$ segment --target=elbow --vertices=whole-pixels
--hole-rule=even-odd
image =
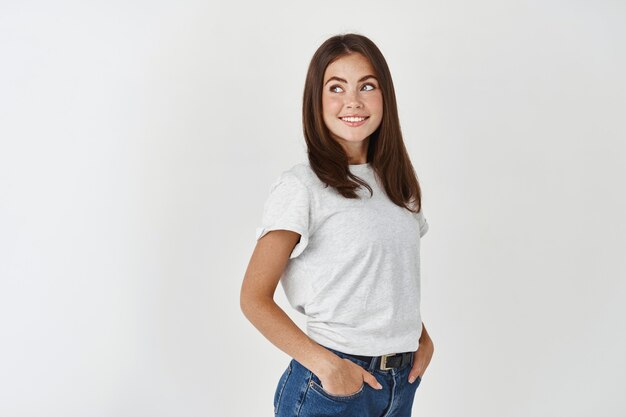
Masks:
[[[254,317],[267,308],[269,304],[275,303],[272,297],[268,297],[263,294],[259,294],[253,291],[247,291],[242,287],[240,294],[240,309],[243,314],[249,321],[253,321]]]
[[[251,290],[247,290],[245,286],[242,286],[240,293],[240,309],[244,316],[249,319],[254,311],[257,310],[259,305],[261,301],[259,297]]]
[[[250,311],[251,307],[251,302],[249,294],[245,291],[244,287],[242,285],[242,288],[240,292],[240,309],[244,316],[248,317],[248,312]]]

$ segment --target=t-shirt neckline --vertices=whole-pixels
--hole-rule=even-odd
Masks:
[[[348,166],[350,171],[353,172],[365,172],[370,170],[371,169],[371,165],[368,161],[368,163],[360,164],[349,164]]]

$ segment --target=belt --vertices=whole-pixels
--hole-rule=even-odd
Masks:
[[[408,352],[388,354],[379,356],[363,356],[359,355],[347,354],[342,352],[344,355],[352,357],[366,362],[371,365],[375,365],[377,369],[384,370],[395,368],[401,368],[410,363],[414,352]],[[373,359],[377,362],[372,363]]]

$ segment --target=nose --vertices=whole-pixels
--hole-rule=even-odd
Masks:
[[[345,103],[347,108],[362,108],[363,105],[359,97],[358,92],[354,91],[351,93],[346,95],[346,103]]]

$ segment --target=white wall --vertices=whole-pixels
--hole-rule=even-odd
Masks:
[[[422,244],[422,313],[436,350],[416,396],[415,416],[511,417],[624,415],[626,256],[625,196],[626,12],[623,1],[517,1],[291,2],[220,3],[189,1],[81,2],[3,1],[0,10],[0,416],[270,416],[275,385],[289,358],[260,335],[239,310],[239,290],[270,183],[281,171],[306,158],[300,118],[304,74],[312,54],[322,41],[335,33],[355,31],[373,39],[385,54],[394,76],[404,137],[421,181],[430,229]],[[305,319],[290,308],[279,288],[278,301],[300,326]]]

